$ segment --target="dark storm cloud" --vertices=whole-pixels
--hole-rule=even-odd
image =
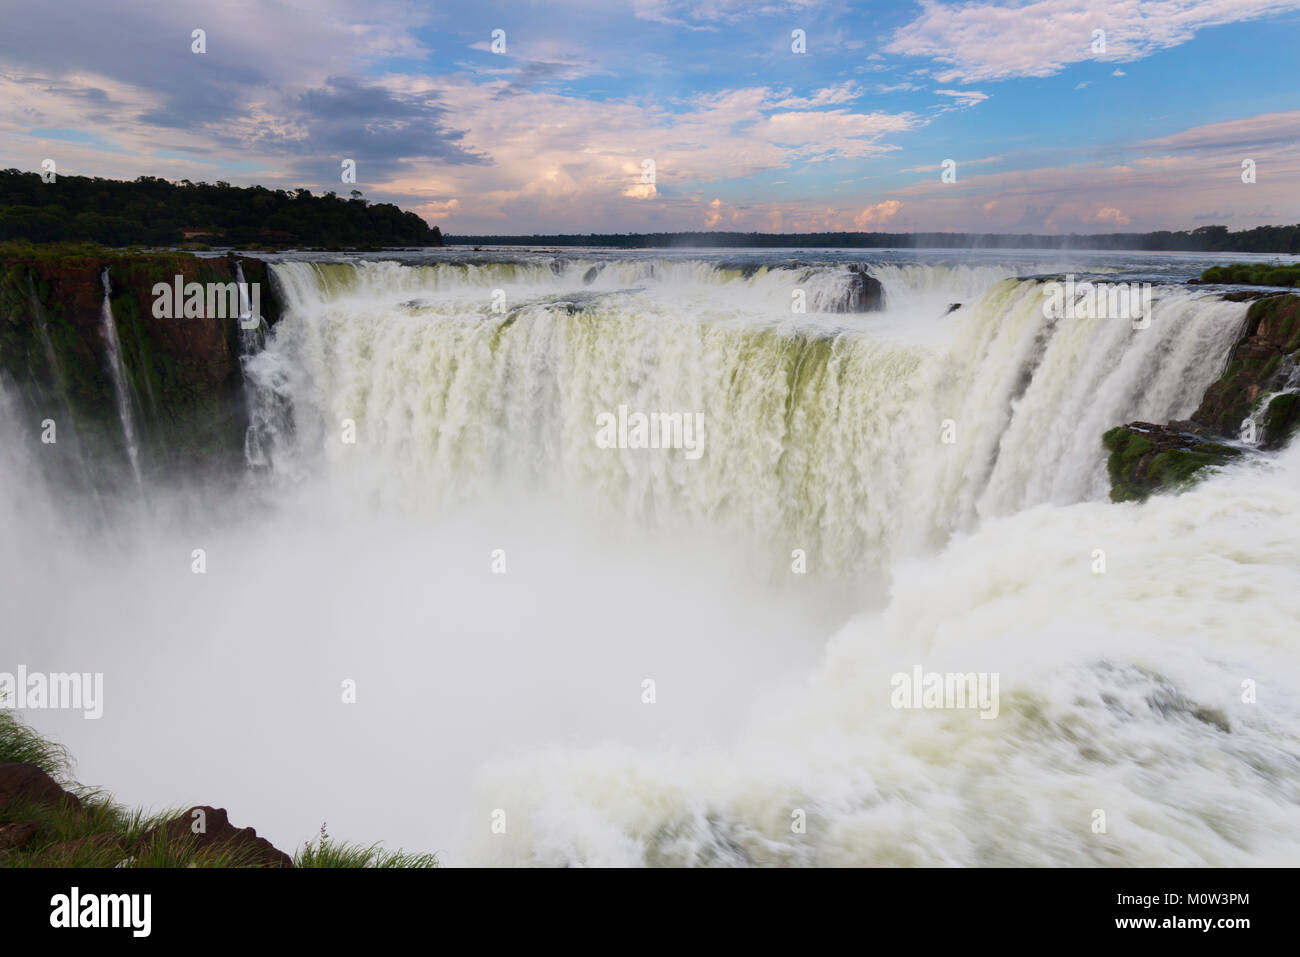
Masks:
[[[302,94],[291,103],[291,117],[306,136],[260,136],[251,144],[254,148],[304,157],[296,167],[314,181],[337,182],[343,157],[357,161],[359,179],[369,180],[382,179],[401,170],[408,160],[436,159],[451,165],[490,165],[492,158],[459,145],[466,132],[445,126],[446,107],[437,102],[435,94],[404,95],[345,76],[328,77],[325,85]]]

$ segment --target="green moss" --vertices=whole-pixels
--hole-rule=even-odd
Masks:
[[[1107,465],[1113,489],[1118,486],[1132,484],[1133,473],[1138,461],[1154,447],[1151,441],[1142,435],[1126,427],[1121,426],[1107,431],[1102,438],[1103,444],[1111,453]]]
[[[1271,401],[1262,419],[1265,436],[1265,448],[1276,448],[1285,444],[1296,432],[1300,425],[1300,395],[1292,393],[1277,396]]]
[[[1216,443],[1201,443],[1192,447],[1190,451],[1201,454],[1222,456],[1225,457],[1233,457],[1241,454],[1239,449]]]
[[[1110,497],[1113,502],[1144,501],[1150,493],[1142,487],[1121,481],[1113,483]]]
[[[1183,487],[1191,483],[1203,469],[1223,464],[1229,456],[1219,453],[1189,450],[1169,450],[1158,454],[1151,459],[1147,475],[1160,486],[1171,488]],[[1223,448],[1207,444],[1195,448]],[[1231,450],[1235,456],[1235,450]]]

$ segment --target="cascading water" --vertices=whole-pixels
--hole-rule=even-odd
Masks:
[[[1067,271],[1073,263],[903,262],[869,267],[885,289],[885,312],[842,314],[857,263],[522,255],[513,262],[470,261],[452,251],[442,263],[275,263],[283,315],[262,349],[244,349],[258,471],[229,504],[209,485],[119,522],[101,541],[70,530],[9,462],[20,443],[0,441],[1,614],[31,668],[104,670],[111,701],[101,722],[37,715],[80,756],[79,770],[127,803],[189,803],[212,794],[283,847],[301,842],[326,818],[332,833],[445,853],[450,864],[874,864],[1194,865],[1290,863],[1300,852],[1300,673],[1300,447],[1240,461],[1183,494],[1110,504],[1100,434],[1131,419],[1163,422],[1189,415],[1224,365],[1248,307],[1174,284],[1157,286],[1151,323],[1048,317],[1038,276]],[[969,710],[894,708],[890,680],[919,666],[934,672],[997,673],[1002,688],[996,721]],[[703,414],[703,453],[599,446],[596,416],[622,407]],[[190,754],[194,727],[220,728],[229,744],[160,765],[156,754]],[[374,792],[398,768],[404,802]],[[340,682],[356,680],[358,704],[339,705]],[[192,574],[195,548],[208,554],[207,574]],[[807,551],[807,575],[790,566],[798,549]],[[156,583],[142,608],[138,583]]]
[[[811,302],[831,307],[851,276],[844,268],[731,270],[700,262],[610,264],[589,284],[577,280],[592,268],[581,260],[558,271],[538,265],[498,266],[282,263],[273,267],[287,297],[287,314],[266,354],[250,367],[265,403],[292,404],[297,432],[274,456],[300,474],[323,448],[326,469],[374,469],[374,493],[421,507],[466,499],[505,479],[525,487],[549,486],[578,496],[611,517],[649,518],[664,527],[712,526],[772,547],[775,557],[803,548],[829,568],[880,567],[892,554],[941,541],[983,516],[1004,514],[1043,502],[1066,503],[1104,496],[1108,489],[1100,434],[1131,418],[1162,421],[1189,414],[1219,370],[1243,320],[1246,306],[1163,287],[1149,329],[1112,319],[1048,319],[1039,282],[1005,279],[1005,270],[921,266],[883,271],[890,309],[883,315],[790,314],[791,292],[811,288]],[[702,458],[605,449],[595,441],[597,417],[620,409],[702,414],[708,433]],[[330,439],[344,421],[355,423],[366,457]],[[942,306],[956,295],[968,304],[949,318]]]
[[[235,269],[239,303],[238,328],[241,373],[244,383],[245,401],[249,424],[245,434],[244,451],[246,461],[251,468],[264,468],[270,463],[262,442],[262,430],[258,425],[260,417],[265,415],[265,404],[271,398],[259,399],[257,384],[252,380],[249,370],[250,364],[265,345],[266,331],[265,323],[250,295],[249,287],[240,261],[236,260]]]
[[[123,439],[137,490],[144,488],[140,465],[139,429],[135,410],[134,389],[124,363],[117,329],[113,314],[111,299],[111,283],[107,266],[100,275],[104,294],[101,310],[101,333],[105,346]]]

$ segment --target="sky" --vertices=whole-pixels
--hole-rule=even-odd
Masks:
[[[1295,51],[1300,44],[1300,0],[991,0],[866,3],[849,0],[531,0],[425,3],[406,0],[119,0],[68,0],[32,6],[5,0],[0,37],[0,167],[37,171],[52,158],[59,173],[130,179],[140,175],[363,195],[416,212],[451,235],[722,230],[775,231],[1135,232],[1223,224],[1235,229],[1300,222],[1300,102]],[[344,160],[355,162],[356,184],[342,181]]]

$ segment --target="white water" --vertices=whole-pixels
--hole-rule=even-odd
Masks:
[[[890,310],[883,316],[791,315],[791,290],[810,287],[809,302],[830,303],[845,271],[765,270],[750,278],[689,260],[667,268],[654,263],[612,263],[600,276],[622,271],[608,293],[586,300],[570,315],[585,261],[557,276],[550,268],[282,264],[274,267],[291,306],[271,345],[249,368],[269,403],[277,395],[295,408],[298,432],[269,443],[283,475],[325,472],[412,509],[452,505],[502,481],[572,496],[610,521],[631,520],[670,528],[711,527],[767,550],[783,566],[797,547],[830,569],[880,568],[890,555],[934,544],[983,516],[1007,514],[1042,502],[1062,504],[1103,496],[1108,489],[1100,435],[1133,417],[1158,422],[1189,415],[1220,370],[1246,308],[1162,286],[1150,328],[1136,330],[1121,320],[1052,320],[1044,317],[1040,284],[999,279],[998,269],[883,268]],[[600,448],[594,440],[598,415],[619,409],[702,412],[707,434],[703,458]],[[343,421],[356,423],[356,446],[340,441]],[[956,428],[955,443],[943,443],[946,419]],[[505,307],[493,312],[492,290],[504,293]],[[970,304],[944,317],[956,295]]]
[[[125,367],[110,298],[111,284],[107,267],[101,275],[104,296],[101,309],[101,332],[105,345],[123,439],[137,489],[143,488],[139,459],[139,431],[133,399],[133,387]]]
[[[81,776],[132,803],[216,803],[289,849],[328,819],[333,836],[443,852],[447,863],[1257,864],[1295,862],[1300,832],[1300,659],[1292,639],[1300,616],[1300,455],[1226,471],[1186,494],[1123,507],[1107,503],[1100,432],[1123,421],[1187,416],[1222,365],[1246,308],[1161,286],[1150,329],[1112,320],[1047,321],[1038,287],[994,266],[879,269],[890,307],[884,315],[790,314],[791,290],[803,285],[811,305],[832,305],[844,282],[831,268],[724,274],[708,263],[610,263],[587,285],[589,265],[274,267],[291,309],[246,372],[260,387],[254,424],[271,472],[232,503],[181,496],[157,502],[155,519],[96,542],[69,533],[18,462],[5,464],[0,615],[20,625],[7,649],[35,670],[104,670],[107,705],[99,723],[48,712],[28,716],[79,755]],[[642,410],[701,410],[708,419],[705,456],[596,448],[594,415],[623,403]],[[1000,673],[1001,714],[891,709],[889,676],[913,668]],[[808,575],[789,573],[791,549],[808,549]],[[358,681],[358,704],[338,702],[343,678]],[[190,573],[194,547],[207,550],[207,575]],[[807,812],[807,834],[790,832],[792,810]],[[1243,679],[1258,682],[1258,703],[1241,701]],[[645,677],[657,681],[656,704],[640,701]],[[493,550],[506,552],[508,574],[492,574]],[[355,446],[339,439],[346,418],[357,423]],[[492,290],[506,292],[507,314],[492,312]],[[940,442],[943,419],[955,421],[956,443]],[[506,834],[489,830],[496,809],[506,811]],[[1107,834],[1093,833],[1094,811],[1106,811]],[[1096,549],[1106,551],[1107,573],[1093,574]]]
[[[989,523],[936,558],[900,567],[888,609],[856,618],[833,636],[821,666],[783,691],[756,696],[750,726],[726,749],[553,748],[493,764],[481,777],[463,855],[490,864],[1120,865],[1293,865],[1300,857],[1300,659],[1295,644],[1300,611],[1300,447],[1274,468],[1225,475],[1190,493],[1134,506],[1044,506]],[[919,664],[933,671],[996,672],[1001,675],[1001,714],[983,721],[975,711],[896,710],[890,706],[890,676]],[[507,834],[492,834],[487,823],[497,807],[509,813]],[[1107,574],[1093,575],[1090,555],[1099,546],[1109,553]],[[793,810],[807,812],[806,834],[791,833]],[[1258,682],[1257,704],[1241,700],[1245,680]],[[1106,833],[1093,832],[1096,811],[1105,812]]]

